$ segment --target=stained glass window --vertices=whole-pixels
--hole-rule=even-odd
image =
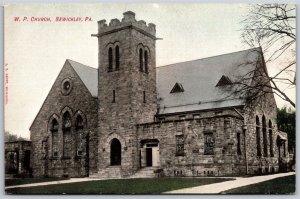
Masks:
[[[184,136],[182,135],[176,135],[176,155],[180,156],[184,155]]]
[[[205,133],[204,136],[204,154],[207,155],[213,155],[214,153],[214,138],[213,133]]]
[[[57,157],[58,155],[58,123],[56,119],[53,119],[52,122],[51,126],[50,130],[51,128],[52,140],[52,155],[53,157]]]

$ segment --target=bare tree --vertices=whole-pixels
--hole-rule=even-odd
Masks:
[[[282,99],[290,103],[295,108],[295,102],[286,94],[286,90],[289,89],[295,88],[296,82],[295,70],[296,66],[295,50],[296,40],[296,9],[295,5],[283,4],[260,4],[256,5],[250,5],[248,14],[244,16],[244,18],[241,22],[243,26],[241,35],[243,42],[252,47],[260,46],[263,51],[259,52],[264,54],[265,62],[273,65],[277,64],[276,66],[277,72],[269,76],[266,67],[259,67],[263,70],[257,70],[257,68],[244,76],[235,84],[239,84],[238,89],[234,92],[239,93],[247,93],[248,100],[253,100],[267,93],[273,93]],[[249,83],[249,79],[254,79],[259,80],[254,83]]]

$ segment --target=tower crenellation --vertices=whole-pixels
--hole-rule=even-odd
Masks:
[[[110,20],[109,24],[107,24],[105,19],[98,21],[98,35],[101,35],[110,33],[111,31],[125,28],[129,26],[133,26],[131,27],[141,30],[139,31],[143,31],[155,37],[156,33],[156,28],[155,24],[151,23],[147,24],[144,20],[136,20],[135,15],[135,13],[131,11],[128,11],[123,13],[123,18],[120,20],[116,18]]]

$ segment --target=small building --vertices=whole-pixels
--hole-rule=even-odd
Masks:
[[[31,141],[11,141],[9,142],[5,142],[5,174],[8,174],[24,176],[30,176],[32,172],[31,169],[30,165],[31,147]]]

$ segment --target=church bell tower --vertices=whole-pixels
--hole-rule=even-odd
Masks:
[[[108,25],[105,20],[98,21],[98,33],[92,36],[98,37],[99,54],[98,99],[99,104],[98,117],[98,133],[99,137],[98,162],[98,170],[102,170],[111,166],[120,166],[123,176],[130,175],[137,169],[139,162],[137,146],[138,146],[136,128],[137,124],[153,122],[157,109],[156,74],[156,56],[155,52],[156,32],[155,25],[151,23],[147,24],[142,20],[136,21],[134,12],[128,11],[123,14],[122,20],[112,19]]]

